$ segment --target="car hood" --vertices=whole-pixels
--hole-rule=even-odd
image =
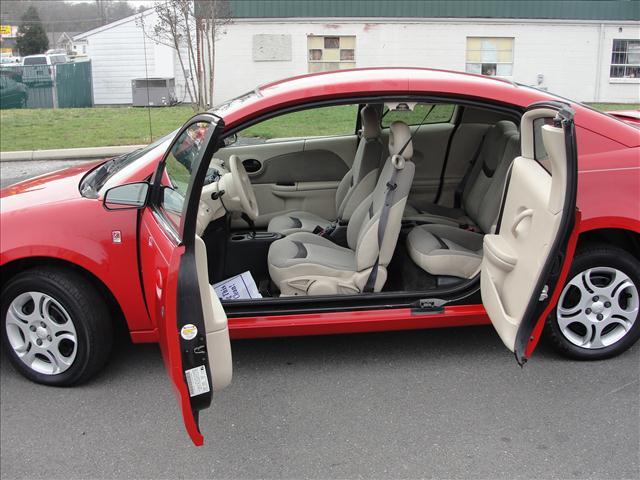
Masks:
[[[86,173],[105,160],[97,160],[69,168],[59,170],[20,182],[0,190],[0,209],[2,213],[72,200],[81,198],[79,191],[79,183]]]

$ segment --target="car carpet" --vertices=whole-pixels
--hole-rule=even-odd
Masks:
[[[384,292],[417,292],[429,290],[437,288],[437,277],[429,274],[413,262],[409,255],[406,245],[406,239],[408,232],[402,231],[399,238],[392,260],[387,268],[388,274],[387,280],[383,289]]]

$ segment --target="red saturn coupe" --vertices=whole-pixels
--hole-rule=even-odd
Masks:
[[[204,442],[198,427],[198,413],[209,406],[213,392],[229,384],[232,374],[230,339],[430,328],[491,324],[520,365],[530,357],[543,330],[560,353],[579,359],[603,359],[626,351],[640,337],[640,131],[627,123],[587,107],[526,86],[468,74],[413,68],[374,68],[306,75],[268,84],[190,119],[183,127],[134,153],[45,175],[5,188],[1,194],[1,336],[12,365],[26,377],[40,383],[69,386],[89,379],[108,361],[114,323],[124,321],[134,342],[159,342],[170,378],[177,393],[187,431],[196,445]]]

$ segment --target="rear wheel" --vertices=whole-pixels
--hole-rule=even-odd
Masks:
[[[561,353],[571,358],[593,360],[608,358],[618,355],[632,346],[640,336],[639,308],[640,304],[640,262],[625,250],[609,246],[592,246],[579,250],[576,255],[566,284],[560,296],[555,312],[547,320],[547,334],[555,348]]]
[[[102,297],[85,277],[75,272],[50,268],[29,270],[18,275],[10,281],[2,291],[1,315],[2,323],[2,343],[13,366],[28,379],[40,383],[58,386],[71,386],[87,380],[101,369],[107,360],[111,349],[113,334],[108,310]]]

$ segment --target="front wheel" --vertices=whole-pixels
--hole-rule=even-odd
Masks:
[[[108,359],[113,339],[112,324],[103,298],[86,278],[75,272],[51,268],[27,270],[10,280],[2,292],[1,311],[2,326],[1,331],[3,345],[12,364],[26,378],[39,383],[57,386],[71,386],[87,380],[101,369]]]
[[[586,360],[595,360],[609,358],[620,354],[632,346],[640,336],[639,308],[640,304],[640,262],[625,250],[610,246],[591,246],[580,250],[576,254],[566,283],[561,294],[555,311],[547,320],[546,333],[552,344],[560,353],[571,358]]]

